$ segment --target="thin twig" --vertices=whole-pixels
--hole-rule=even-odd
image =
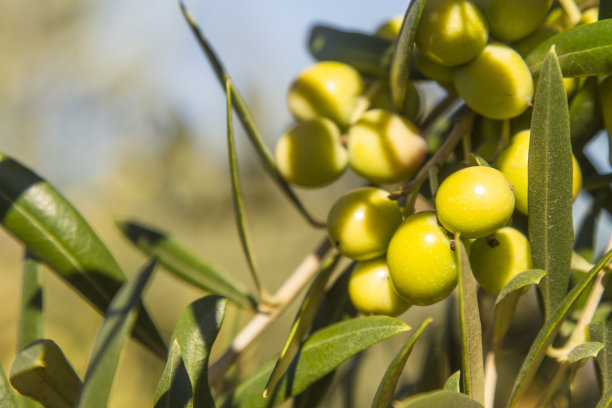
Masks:
[[[267,305],[256,314],[234,339],[232,343],[219,359],[212,364],[209,370],[210,385],[214,388],[218,388],[225,374],[247,347],[252,344],[267,327],[272,323],[297,295],[312,279],[320,267],[323,258],[331,248],[331,244],[326,237],[319,245],[315,251],[307,255],[291,275],[278,290],[273,297],[272,305]]]

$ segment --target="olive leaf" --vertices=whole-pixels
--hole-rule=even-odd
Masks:
[[[41,275],[40,264],[38,260],[26,251],[23,268],[21,310],[18,340],[19,349],[21,350],[29,344],[43,337],[43,322],[42,318],[43,308],[43,291]]]
[[[465,408],[483,408],[482,404],[469,397],[464,394],[458,392],[446,390],[435,391],[416,395],[408,398],[394,405],[395,408],[438,408],[442,407]]]
[[[1,362],[0,363],[0,405],[3,408],[17,408],[16,395],[10,383],[9,382]]]
[[[604,349],[597,355],[596,362],[597,373],[602,394],[606,393],[612,389],[612,321],[607,320],[603,322],[593,323],[589,325],[589,333],[592,341],[600,342],[604,344]]]
[[[372,408],[385,408],[390,406],[393,399],[398,382],[404,368],[414,346],[414,345],[425,329],[433,320],[432,318],[426,318],[418,329],[412,333],[402,349],[397,354],[387,369],[379,385],[372,404]]]
[[[205,291],[226,297],[241,307],[255,309],[256,302],[243,286],[241,282],[230,275],[219,270],[214,266],[200,258],[173,237],[151,227],[131,221],[116,220],[116,225],[125,237],[139,250],[149,257],[155,257],[161,265],[174,275],[183,280]]]
[[[570,139],[569,117],[566,94],[558,61],[553,47],[549,51],[543,64],[534,102],[529,148],[528,169],[528,212],[529,234],[533,264],[534,268],[545,270],[547,273],[538,286],[544,305],[545,317],[549,318],[566,294],[569,282],[571,258],[574,235],[572,220],[572,151]]]
[[[596,406],[595,408],[609,408],[612,404],[612,388],[611,388],[604,394],[603,394],[600,400]]]
[[[612,43],[610,39],[612,35],[612,19],[610,19],[590,24],[580,25],[558,34],[544,41],[527,56],[526,61],[533,75],[540,75],[550,48],[554,45],[563,77],[570,77],[604,75],[612,73]]]
[[[110,252],[89,225],[71,204],[45,180],[21,164],[3,154],[0,154],[0,219],[4,228],[27,247],[28,251],[47,266],[89,302],[98,312],[103,313],[126,278],[122,270]],[[141,303],[138,318],[132,334],[140,342],[160,357],[166,357],[166,347],[156,327]]]
[[[138,311],[137,307],[139,303],[143,292],[154,270],[155,262],[154,260],[147,263],[135,277],[125,283],[117,293],[110,304],[101,327],[96,338],[92,353],[75,408],[106,408],[117,366],[119,362],[120,355],[128,335],[135,323]]]
[[[568,353],[567,358],[567,362],[570,364],[574,364],[579,363],[588,358],[595,358],[598,354],[604,347],[604,344],[600,342],[586,342],[575,347]]]
[[[193,396],[193,392],[189,376],[186,369],[182,356],[181,347],[175,338],[170,344],[168,358],[161,378],[156,389],[154,399],[154,408],[190,408]]]
[[[447,380],[443,386],[444,390],[447,390],[456,392],[460,392],[461,378],[461,371],[457,371],[451,375]]]

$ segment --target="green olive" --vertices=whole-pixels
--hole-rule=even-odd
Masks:
[[[395,183],[406,179],[415,173],[425,158],[426,154],[426,144],[416,128],[410,121],[394,113],[380,109],[373,109],[366,112],[357,123],[349,128],[348,137],[349,162],[351,167],[357,174],[374,183]]]
[[[303,71],[293,82],[288,93],[288,106],[292,114],[299,120],[307,120],[319,117],[326,117],[332,120],[341,127],[346,127],[349,123],[357,105],[358,97],[363,93],[363,85],[361,75],[352,67],[343,63],[332,61],[322,61]]]
[[[377,28],[374,35],[377,37],[383,38],[390,41],[394,41],[399,34],[404,19],[404,15],[398,15],[393,17],[387,21]]]
[[[511,42],[525,37],[535,30],[544,20],[551,6],[552,0],[478,0],[488,19],[491,35],[499,40]]]
[[[502,172],[493,168],[484,166],[475,166],[462,169],[452,174],[441,183],[435,199],[438,217],[442,225],[449,231],[455,233],[459,232],[463,238],[479,238],[490,234],[508,222],[514,210],[514,196],[512,192],[512,187]]]
[[[435,303],[447,297],[456,286],[458,270],[454,251],[450,248],[450,242],[445,230],[438,225],[435,212],[422,212],[410,216],[402,223],[393,236],[389,245],[387,256],[387,262],[392,282],[399,295],[416,305],[427,305]]]
[[[515,276],[521,272],[528,270],[532,267],[530,244],[526,237],[519,231],[511,227],[503,227],[494,232],[491,236],[477,239],[470,246],[469,258],[472,271],[479,284],[490,294],[497,296],[508,282]]]
[[[442,65],[430,59],[421,52],[418,47],[414,47],[413,56],[414,64],[420,73],[427,77],[435,80],[443,87],[455,93],[454,84],[454,68]]]
[[[331,120],[324,118],[318,118],[308,121],[299,123],[280,137],[275,149],[275,158],[279,171],[285,180],[296,185],[307,187],[319,187],[330,183],[339,177],[348,166],[348,152],[341,142],[340,132],[337,126]]]
[[[367,315],[375,314],[379,315],[398,316],[410,307],[410,303],[398,295],[391,282],[385,257],[380,257],[372,260],[359,262],[356,265],[350,277],[348,286],[349,296],[354,307],[360,312]]]
[[[512,137],[510,145],[500,153],[496,161],[495,165],[507,178],[512,185],[516,203],[516,209],[527,216],[528,212],[528,204],[527,200],[528,184],[528,162],[529,148],[530,130],[523,130]],[[580,168],[574,156],[572,154],[573,172],[572,197],[575,198],[578,194],[582,185],[582,178]]]
[[[468,106],[481,115],[494,119],[507,119],[518,116],[530,106],[533,96],[534,89],[531,75],[526,63],[518,53],[506,45],[500,44],[488,44],[476,59],[456,69],[454,78],[457,91]]]
[[[360,261],[372,259],[384,255],[387,250],[388,243],[396,228],[401,222],[402,217],[400,208],[397,202],[388,198],[388,192],[382,189],[371,187],[364,187],[349,192],[336,201],[328,214],[327,227],[330,240],[336,247],[340,253],[352,259]]]

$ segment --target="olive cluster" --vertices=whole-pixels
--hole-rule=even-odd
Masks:
[[[568,27],[558,9],[551,10],[552,0],[427,0],[417,27],[412,61],[422,77],[436,82],[450,93],[458,95],[477,116],[471,135],[470,151],[490,162],[494,167],[484,165],[467,167],[453,154],[446,164],[461,169],[450,172],[436,191],[430,191],[432,210],[413,214],[413,208],[401,208],[380,185],[408,181],[422,166],[427,156],[428,147],[417,126],[422,103],[416,86],[409,84],[403,107],[398,111],[392,103],[388,84],[362,76],[353,66],[335,61],[321,61],[300,73],[291,85],[288,94],[288,106],[296,122],[278,141],[275,152],[276,163],[281,174],[289,183],[304,187],[319,187],[333,182],[349,167],[373,186],[354,189],[338,199],[329,212],[327,226],[329,238],[340,253],[356,262],[349,284],[349,294],[356,308],[366,314],[399,315],[412,305],[430,305],[445,298],[455,289],[458,272],[455,237],[459,234],[468,251],[470,264],[475,277],[484,290],[496,296],[517,273],[531,268],[530,243],[520,230],[509,226],[515,210],[527,216],[529,129],[534,82],[524,57],[542,41]],[[401,30],[402,18],[395,18],[380,27],[374,35],[393,41]],[[581,190],[582,178],[577,160],[573,156],[573,198]],[[564,81],[569,95],[580,83],[573,79]],[[591,10],[586,10],[581,24],[597,20]],[[605,112],[612,112],[612,101],[602,97],[601,105]],[[612,96],[612,78],[607,78],[600,86],[609,88]]]

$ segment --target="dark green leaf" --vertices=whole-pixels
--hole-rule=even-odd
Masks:
[[[6,374],[0,361],[0,408],[17,408],[16,401],[16,395],[6,376]]]
[[[372,408],[385,408],[390,406],[393,399],[398,382],[404,368],[412,350],[414,345],[424,330],[434,319],[427,318],[416,331],[412,333],[410,337],[403,347],[395,357],[391,364],[387,369],[379,385],[372,404]]]
[[[508,282],[496,299],[494,318],[494,325],[493,344],[496,346],[500,344],[507,331],[511,325],[517,303],[520,297],[529,285],[537,285],[546,274],[545,270],[533,269],[521,273],[517,275]]]
[[[191,382],[183,360],[180,345],[175,338],[170,345],[168,359],[164,371],[156,389],[154,399],[155,403],[154,408],[189,408],[193,397]]]
[[[603,0],[599,0],[598,20],[612,19],[612,3],[609,1]]]
[[[396,41],[393,54],[390,65],[389,76],[389,81],[392,100],[398,110],[403,108],[408,87],[411,67],[412,54],[418,23],[425,4],[425,0],[412,0],[407,10],[404,19],[400,32]]]
[[[309,42],[309,49],[314,58],[322,61],[329,60],[339,61],[350,65],[363,74],[382,79],[387,78],[389,73],[389,64],[393,50],[393,44],[385,39],[361,33],[344,31],[325,26],[315,26],[311,32]]]
[[[124,284],[117,293],[110,305],[96,339],[83,384],[79,393],[77,408],[106,408],[115,373],[125,341],[135,322],[138,312],[137,308],[146,285],[153,272],[155,264],[152,260],[135,277]]]
[[[88,224],[72,205],[49,184],[35,173],[7,156],[0,154],[0,214],[3,227],[25,245],[30,253],[48,266],[87,300],[101,313],[105,311],[113,297],[125,280],[125,275],[111,254]],[[159,356],[166,356],[166,347],[154,324],[142,305],[140,305],[139,317],[132,335]]]
[[[268,400],[263,398],[263,391],[276,360],[270,361],[241,383],[233,395],[226,400],[223,407],[255,408],[273,406],[303,391],[317,380],[333,370],[351,356],[383,340],[410,329],[406,324],[395,318],[380,316],[369,316],[356,318],[331,325],[315,333],[304,342],[301,351],[289,372],[271,393]]]
[[[39,261],[26,252],[24,261],[21,306],[21,319],[19,329],[19,335],[18,346],[19,350],[23,349],[29,344],[43,337],[43,322],[42,318],[43,306],[43,292],[40,267]]]
[[[460,392],[461,376],[461,371],[456,371],[455,373],[451,375],[445,383],[443,389],[456,392]]]
[[[612,73],[612,36],[612,18],[591,24],[581,25],[556,35],[543,42],[527,56],[526,61],[533,75],[541,74],[546,56],[553,44],[555,49],[559,62],[564,77],[591,76],[608,74]]]
[[[518,374],[507,406],[512,407],[517,403],[523,392],[527,389],[543,359],[548,348],[552,343],[559,329],[576,301],[593,280],[606,263],[612,258],[612,250],[609,250],[597,263],[572,289],[563,299],[559,305],[545,322],[532,344]]]
[[[136,247],[149,257],[156,257],[159,263],[176,276],[203,290],[226,297],[241,307],[255,308],[255,302],[240,282],[227,273],[220,272],[213,266],[201,259],[179,242],[167,235],[148,226],[129,221],[116,221],[118,228]]]
[[[592,341],[602,342],[605,345],[603,351],[599,353],[596,359],[596,365],[600,384],[603,395],[612,389],[612,321],[606,321],[604,322],[594,323],[589,326],[590,337]]]
[[[464,244],[456,234],[456,250],[457,264],[460,268],[458,276],[459,304],[459,309],[462,339],[462,352],[463,382],[465,393],[481,403],[484,399],[484,370],[482,342],[482,332],[480,316],[478,305],[476,283],[470,265],[468,256]]]
[[[588,342],[579,345],[575,347],[568,353],[567,358],[567,362],[571,364],[579,363],[588,358],[595,358],[605,345],[599,342]]]
[[[589,141],[602,127],[602,116],[598,88],[598,81],[597,77],[586,78],[584,83],[571,100],[569,108],[570,122],[570,133],[572,142],[583,145]]]
[[[184,366],[191,382],[191,388],[193,392],[193,407],[215,407],[208,381],[208,363],[211,349],[221,327],[225,313],[227,302],[225,298],[214,295],[210,295],[192,302],[180,316],[174,328],[171,341],[178,343]]]
[[[552,48],[544,61],[535,97],[529,147],[528,170],[528,190],[529,234],[533,264],[534,268],[548,271],[538,287],[544,304],[545,317],[549,318],[566,294],[569,282],[571,258],[573,245],[572,202],[572,162],[567,99],[557,58]]]
[[[427,393],[421,394],[410,397],[394,405],[395,408],[439,408],[443,407],[462,408],[482,408],[483,406],[478,402],[463,394],[454,391],[442,390]]]
[[[323,228],[325,224],[314,219],[307,211],[293,190],[285,181],[279,173],[272,155],[262,138],[254,122],[246,103],[236,87],[231,83],[230,86],[232,104],[242,124],[251,143],[256,151],[264,169],[281,190],[289,199],[307,221],[313,226]],[[182,0],[178,0],[182,12],[193,33],[213,68],[218,80],[224,91],[229,75],[223,66],[221,61],[207,40],[196,22],[187,9]]]
[[[52,340],[42,339],[32,343],[21,351],[17,356],[11,368],[10,375],[12,386],[22,394],[38,401],[47,408],[73,408],[81,385],[80,379],[60,348]]]
[[[281,378],[285,375],[296,355],[299,353],[301,344],[304,337],[311,325],[318,307],[324,297],[326,285],[340,258],[339,253],[326,260],[316,278],[309,289],[300,308],[292,326],[288,337],[282,350],[279,358],[275,366],[264,390],[264,398],[266,398],[270,390],[275,388]]]

